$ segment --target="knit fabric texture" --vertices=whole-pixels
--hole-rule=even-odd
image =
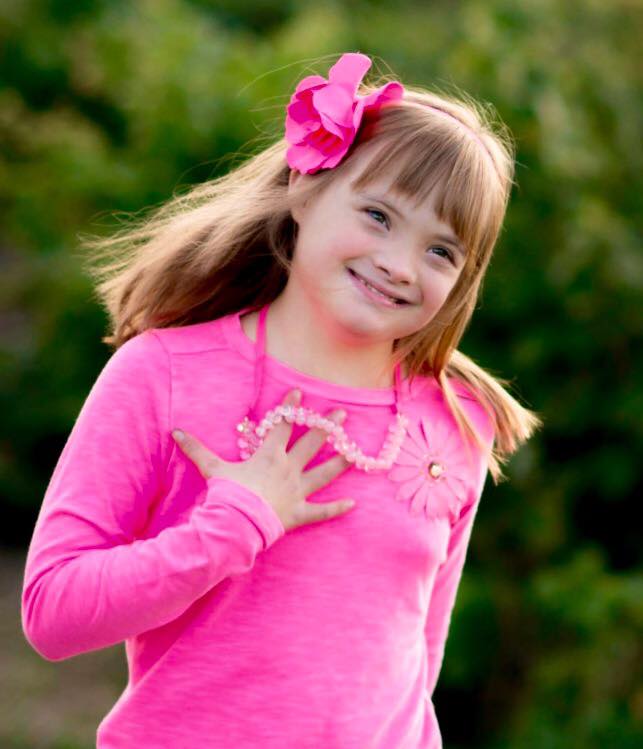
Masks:
[[[22,627],[29,644],[43,657],[54,662],[124,642],[129,678],[120,697],[96,729],[98,749],[195,749],[285,749],[440,749],[442,740],[432,701],[473,526],[488,470],[486,452],[476,450],[470,463],[462,464],[464,444],[437,384],[427,377],[405,380],[402,408],[412,421],[448,433],[451,452],[444,454],[445,472],[457,465],[459,487],[465,486],[466,498],[454,519],[443,496],[432,515],[411,513],[409,502],[395,498],[400,486],[383,472],[364,472],[352,466],[308,498],[309,503],[354,498],[357,505],[346,514],[286,531],[270,503],[232,479],[205,478],[172,439],[171,429],[182,427],[227,461],[240,461],[236,427],[246,414],[253,390],[255,343],[244,332],[238,312],[211,321],[173,328],[153,328],[131,338],[111,355],[87,396],[50,479],[27,554],[22,595]],[[295,386],[303,391],[302,405],[324,414],[337,407],[346,409],[345,432],[369,455],[378,454],[394,414],[393,388],[357,388],[317,379],[266,354],[258,417],[278,405]],[[454,383],[459,400],[490,448],[494,437],[491,423],[481,405],[461,383]],[[337,454],[327,442],[305,468],[309,469]],[[289,448],[308,428],[294,424]]]

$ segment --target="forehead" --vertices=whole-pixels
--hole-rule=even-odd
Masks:
[[[415,213],[433,215],[436,207],[436,191],[432,189],[424,199],[417,196],[411,196],[400,190],[390,179],[377,179],[357,184],[356,180],[351,180],[347,185],[352,195],[362,198],[380,199],[390,203],[395,208],[410,216]]]

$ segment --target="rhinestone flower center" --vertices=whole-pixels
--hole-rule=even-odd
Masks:
[[[431,462],[428,468],[428,472],[431,477],[435,479],[439,478],[442,474],[444,470],[443,466],[438,462]]]

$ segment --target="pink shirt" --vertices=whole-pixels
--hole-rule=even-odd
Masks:
[[[400,486],[383,472],[363,472],[353,466],[307,499],[315,503],[353,497],[358,504],[345,515],[286,531],[270,504],[235,481],[204,477],[173,441],[171,429],[182,427],[227,461],[240,460],[235,425],[245,416],[253,391],[255,343],[244,334],[238,313],[204,323],[145,331],[125,343],[109,359],[87,397],[49,482],[28,552],[22,599],[22,625],[27,640],[46,660],[57,661],[125,641],[129,678],[123,693],[97,728],[97,746],[103,749],[160,748],[261,749],[440,749],[442,742],[432,700],[472,528],[487,473],[487,456],[478,450],[467,470],[462,468],[460,438],[437,385],[429,378],[404,379],[403,413],[441,430],[446,480],[455,465],[467,498],[453,518],[445,508],[435,517],[411,513],[409,503],[394,499]],[[316,379],[266,354],[258,414],[263,415],[296,386],[303,391],[302,405],[324,413],[342,406],[347,412],[344,428],[366,454],[377,455],[393,418],[394,389],[354,388]],[[456,382],[462,404],[490,446],[494,431],[480,404]],[[306,468],[333,457],[335,449],[327,442]],[[295,424],[289,447],[307,427]]]

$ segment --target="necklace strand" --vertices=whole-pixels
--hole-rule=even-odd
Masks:
[[[263,442],[266,434],[277,424],[284,420],[289,423],[304,424],[310,428],[319,428],[328,433],[326,441],[332,444],[336,451],[341,454],[358,468],[367,472],[371,470],[388,470],[397,458],[401,445],[404,440],[408,418],[400,412],[396,412],[396,421],[388,426],[389,433],[386,438],[378,456],[368,456],[359,448],[355,442],[350,440],[343,427],[315,411],[302,407],[280,406],[268,411],[258,426],[247,416],[236,427],[241,435],[236,442],[241,449],[241,456],[244,460],[252,456]]]

